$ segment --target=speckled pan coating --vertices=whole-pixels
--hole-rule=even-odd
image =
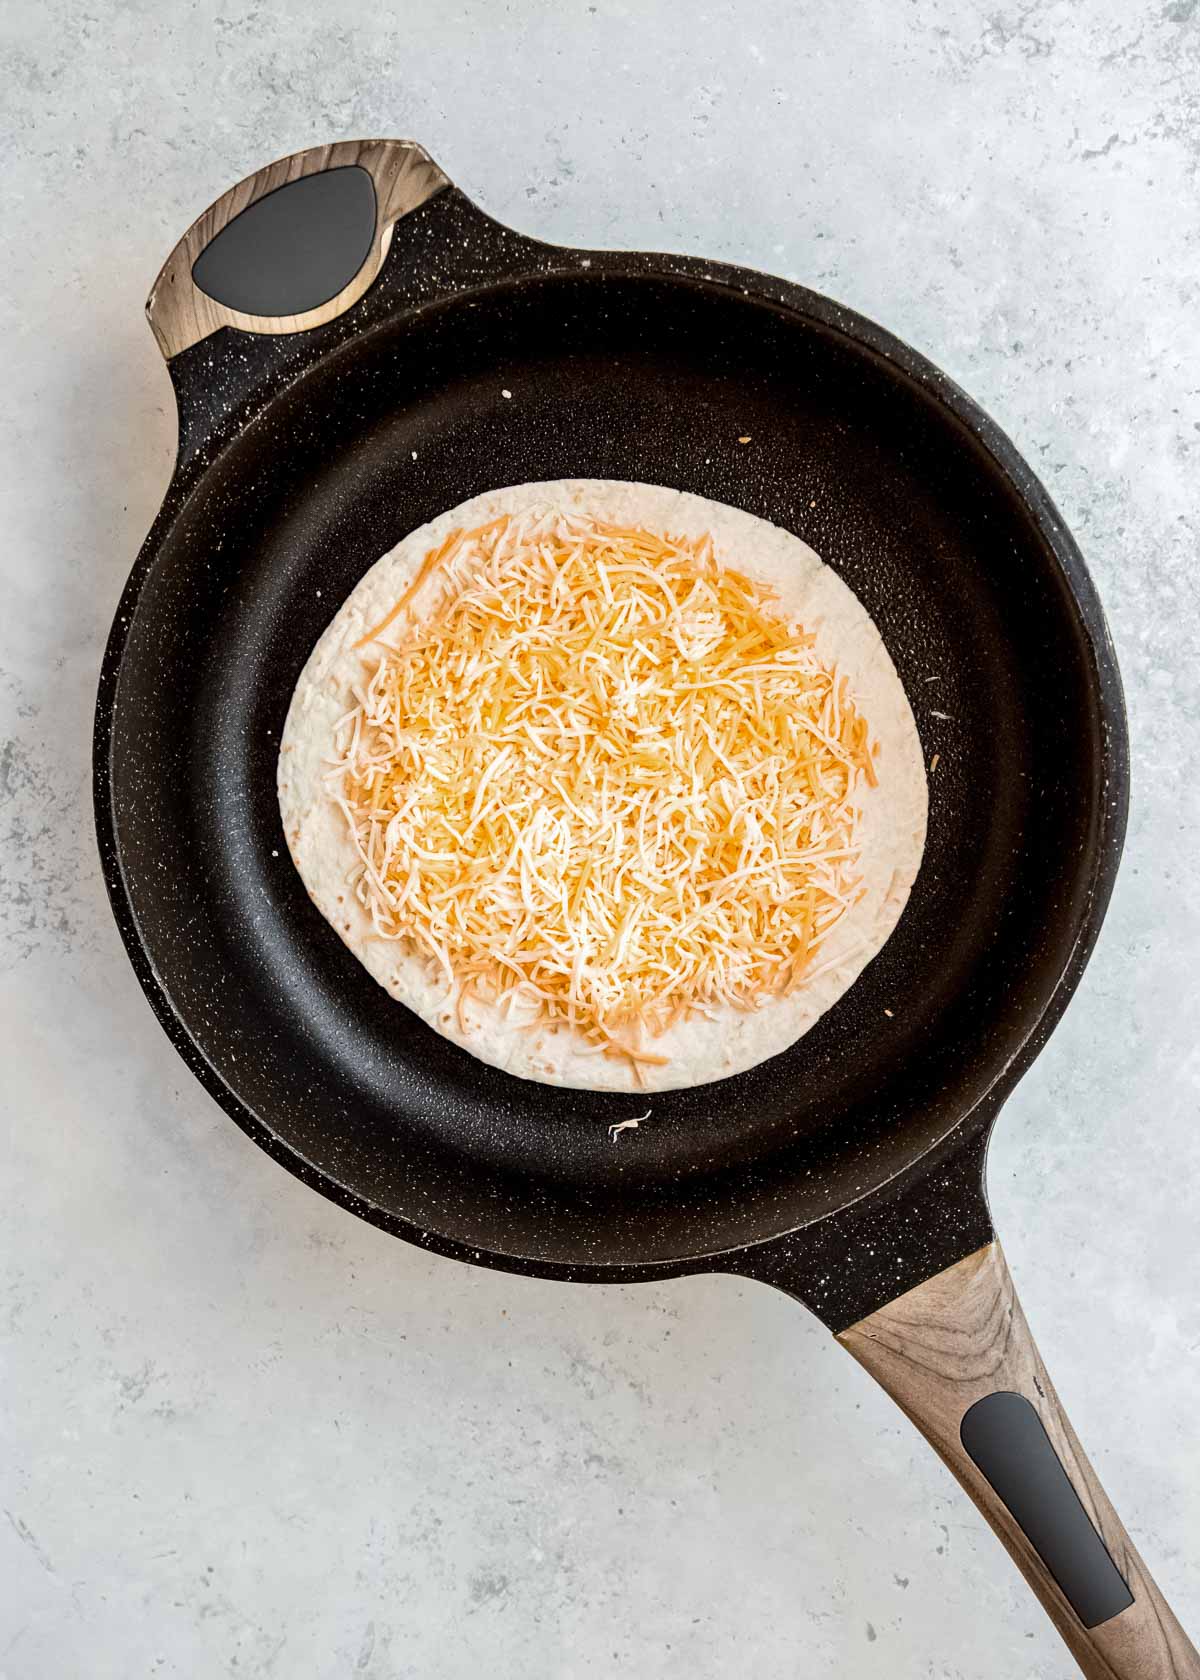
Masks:
[[[177,471],[118,608],[100,682],[95,745],[96,822],[113,906],[142,985],[183,1057],[240,1126],[304,1180],[396,1235],[475,1262],[585,1281],[622,1281],[704,1270],[741,1271],[788,1288],[837,1330],[988,1240],[982,1157],[999,1104],[1040,1048],[1075,986],[1099,927],[1119,857],[1127,805],[1127,739],[1119,679],[1100,608],[1079,553],[1042,487],[1001,433],[948,379],[879,328],[800,287],[696,259],[549,248],[502,229],[450,188],[399,222],[380,279],[340,320],[292,339],[220,331],[170,363],[181,416]],[[877,621],[911,699],[933,772],[927,854],[909,906],[886,950],[839,1004],[790,1052],[730,1081],[654,1097],[652,1119],[610,1141],[608,1124],[640,1110],[637,1098],[535,1087],[480,1064],[384,998],[308,901],[287,857],[273,790],[278,736],[298,672],[330,612],[375,557],[433,514],[495,483],[575,476],[648,479],[728,502],[795,531],[843,575]]]

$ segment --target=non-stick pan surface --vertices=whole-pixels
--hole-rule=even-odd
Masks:
[[[900,1369],[940,1373],[946,1419],[1007,1383],[1028,1400],[1077,1516],[1090,1471],[1043,1377],[992,1236],[982,1188],[982,1150],[1000,1102],[1041,1045],[1079,977],[1107,902],[1127,816],[1126,730],[1114,656],[1084,563],[1042,488],[995,425],[929,363],[873,325],[800,287],[695,259],[552,249],[499,228],[410,146],[375,141],[298,155],[234,190],[195,225],[165,267],[149,309],[177,390],[181,434],[176,476],[120,604],[105,662],[97,717],[96,814],[113,904],[143,986],[185,1058],[239,1125],[313,1185],[398,1235],[483,1263],[596,1282],[729,1268],[777,1281],[811,1305],[906,1406],[986,1511],[1082,1661],[1089,1606],[1134,1628],[1127,1580],[1138,1585],[1137,1641],[1177,1628],[1097,1485],[1074,1557],[1093,1556],[1095,1597],[1074,1595],[1042,1547],[933,1404],[880,1359],[932,1313],[933,1341]],[[644,1100],[537,1086],[477,1062],[392,1001],[351,956],[309,901],[286,848],[275,797],[275,755],[292,689],[315,640],[363,572],[406,533],[473,494],[500,485],[576,476],[653,481],[733,504],[800,534],[846,580],[878,624],[915,711],[930,774],[929,844],[901,924],[856,984],[795,1047],[744,1075]],[[223,302],[196,290],[191,263],[235,227],[238,263],[255,242],[235,216],[282,182],[321,174],[373,172],[377,223],[367,262],[324,304],[292,260],[247,288],[236,271]],[[272,283],[288,292],[288,322],[243,313]],[[613,1137],[611,1125],[649,1109],[649,1119]],[[211,256],[202,273],[219,295],[221,262]],[[281,193],[266,250],[280,250]]]

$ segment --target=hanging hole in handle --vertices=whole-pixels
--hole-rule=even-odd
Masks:
[[[367,260],[376,231],[377,207],[374,183],[366,168],[351,164],[292,180],[252,203],[219,231],[192,264],[191,276],[196,286],[215,302],[247,315],[265,318],[302,315],[329,302],[351,282]]]

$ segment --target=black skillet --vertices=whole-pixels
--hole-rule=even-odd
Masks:
[[[167,496],[121,598],[102,670],[95,734],[95,809],[108,887],[133,965],[167,1033],[209,1091],[258,1143],[312,1186],[397,1236],[469,1262],[580,1282],[624,1282],[719,1270],[770,1281],[811,1308],[899,1401],[984,1511],[1089,1676],[1200,1676],[1200,1663],[1099,1486],[1045,1377],[995,1241],[983,1187],[984,1152],[995,1115],[1061,1015],[1095,940],[1117,867],[1127,812],[1127,735],[1115,656],[1088,572],[1045,491],[998,428],[936,368],[878,327],[806,289],[741,269],[681,257],[550,248],[496,224],[453,187],[418,146],[380,140],[305,151],[248,178],[197,220],[165,265],[147,307],[179,401],[179,455]],[[910,905],[889,943],[850,991],[797,1046],[747,1074],[646,1102],[527,1084],[475,1061],[388,999],[309,903],[284,846],[274,791],[278,736],[300,667],[330,616],[368,566],[410,529],[488,487],[568,476],[648,480],[729,502],[799,533],[846,579],[879,626],[915,709],[932,774],[929,843]],[[609,1126],[650,1106],[651,1119],[613,1139]]]

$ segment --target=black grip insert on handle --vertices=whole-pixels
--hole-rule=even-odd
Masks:
[[[195,285],[218,303],[242,313],[262,317],[301,315],[333,299],[358,273],[370,251],[376,225],[376,194],[371,174],[356,163],[301,177],[277,188],[244,209],[217,234],[196,259],[191,270]]]
[[[963,1447],[1012,1515],[1086,1628],[1092,1628],[1127,1609],[1135,1599],[1083,1507],[1032,1403],[1015,1392],[996,1392],[976,1402],[964,1415],[959,1429]]]

